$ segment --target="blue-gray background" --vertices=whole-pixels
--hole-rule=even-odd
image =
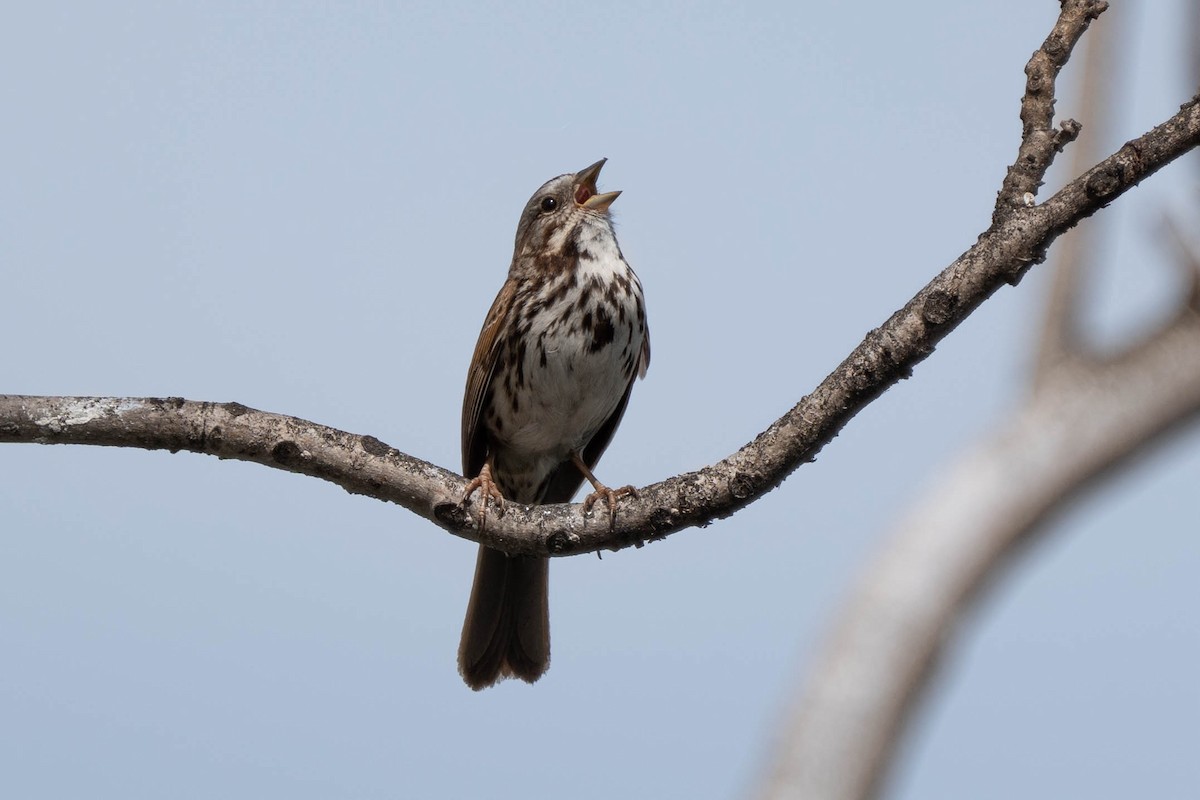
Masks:
[[[457,469],[461,385],[480,322],[506,271],[518,210],[543,180],[609,156],[601,186],[619,189],[618,234],[648,293],[655,359],[599,472],[611,484],[646,484],[724,457],[784,411],[982,230],[1018,137],[1023,64],[1054,22],[1054,0],[982,4],[946,0],[916,4],[510,4],[503,8],[382,3],[32,4],[7,9],[0,34],[0,392],[172,396],[246,404],[376,436],[415,456]],[[951,458],[1021,401],[1046,282],[1042,267],[1017,288],[1000,291],[907,380],[854,420],[815,462],[738,516],[636,551],[556,561],[552,575],[553,667],[543,682],[473,694],[460,683],[453,660],[475,549],[402,510],[288,473],[186,454],[25,445],[0,447],[0,789],[8,797],[732,797],[753,784],[797,673],[804,669],[854,571],[893,519]],[[987,598],[907,748],[893,787],[900,797],[1181,797],[1199,783],[1196,499],[1200,454],[1194,429],[1072,510]],[[1195,160],[1170,168],[1102,214],[1106,268],[1090,291],[1096,335],[1113,342],[1154,318],[1173,284],[1158,223],[1165,210],[1195,218]],[[1180,0],[1126,12],[1125,98],[1110,147],[1166,117],[1186,96]]]

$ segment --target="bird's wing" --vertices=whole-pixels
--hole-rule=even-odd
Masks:
[[[506,328],[505,323],[512,309],[517,283],[507,280],[497,295],[486,317],[476,345],[468,373],[462,412],[462,460],[464,477],[471,478],[479,474],[485,464],[487,456],[486,434],[481,415],[485,400],[489,392],[500,348],[500,332]]]
[[[643,345],[641,351],[639,364],[637,372],[639,378],[645,378],[650,362],[650,341],[648,324],[643,320],[644,332]]]

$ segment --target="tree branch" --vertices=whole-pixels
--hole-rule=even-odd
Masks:
[[[1045,131],[1053,105],[1053,80],[1075,41],[1104,4],[1086,0],[1065,0],[1055,31],[1029,63],[1049,63],[1022,107],[1040,108],[1037,120],[1026,121],[1018,162],[1009,171],[1001,197],[1020,191],[1021,203],[1010,203],[973,245],[881,326],[871,332],[818,387],[749,444],[716,464],[642,488],[637,498],[623,500],[614,525],[605,514],[585,515],[579,505],[523,506],[509,503],[503,516],[493,513],[481,532],[470,508],[458,506],[466,482],[457,475],[398,451],[369,436],[354,435],[304,420],[249,409],[236,403],[219,404],[170,399],[0,397],[0,443],[93,444],[189,451],[250,461],[329,480],[352,492],[398,503],[454,534],[515,554],[560,555],[626,547],[730,515],[775,487],[801,464],[812,460],[863,407],[908,375],[960,323],[1003,284],[1016,284],[1031,266],[1044,260],[1048,246],[1062,233],[1200,143],[1200,97],[1188,101],[1178,113],[1076,178],[1042,205],[1032,204],[1032,194],[1065,139],[1061,136],[1033,136],[1031,130]]]

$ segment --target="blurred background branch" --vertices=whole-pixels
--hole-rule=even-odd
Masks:
[[[1167,217],[1175,262],[1184,274],[1175,309],[1148,331],[1115,348],[1100,348],[1084,334],[1082,320],[1101,250],[1097,245],[1098,226],[1087,222],[1068,233],[1055,255],[1055,268],[1025,401],[991,433],[946,467],[901,519],[858,580],[798,692],[768,777],[763,797],[854,800],[876,797],[883,791],[889,770],[944,661],[968,626],[963,624],[988,587],[1003,591],[1005,576],[1022,562],[1017,557],[1033,540],[1055,534],[1054,517],[1099,488],[1117,471],[1133,468],[1142,456],[1200,416],[1200,266],[1181,225]],[[1132,22],[1115,7],[1097,23],[1087,41],[1080,101],[1083,133],[1074,147],[1072,175],[1091,163],[1111,125],[1116,55],[1123,52],[1120,35]],[[1200,42],[1200,6],[1192,5],[1187,16],[1192,43]],[[1192,46],[1192,78],[1200,76],[1200,47]],[[1142,271],[1154,265],[1124,265]]]

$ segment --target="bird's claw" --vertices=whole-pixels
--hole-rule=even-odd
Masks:
[[[486,527],[488,500],[493,500],[497,507],[499,515],[503,515],[505,506],[505,499],[493,479],[491,473],[490,465],[485,465],[478,476],[468,482],[462,498],[459,503],[465,507],[475,490],[481,490],[479,530],[482,532]]]
[[[609,523],[610,531],[615,525],[615,516],[616,506],[620,498],[628,496],[637,497],[637,490],[631,484],[617,489],[612,489],[602,484],[598,484],[595,491],[587,496],[583,502],[583,513],[590,514],[592,508],[599,500],[604,499],[609,507]]]

